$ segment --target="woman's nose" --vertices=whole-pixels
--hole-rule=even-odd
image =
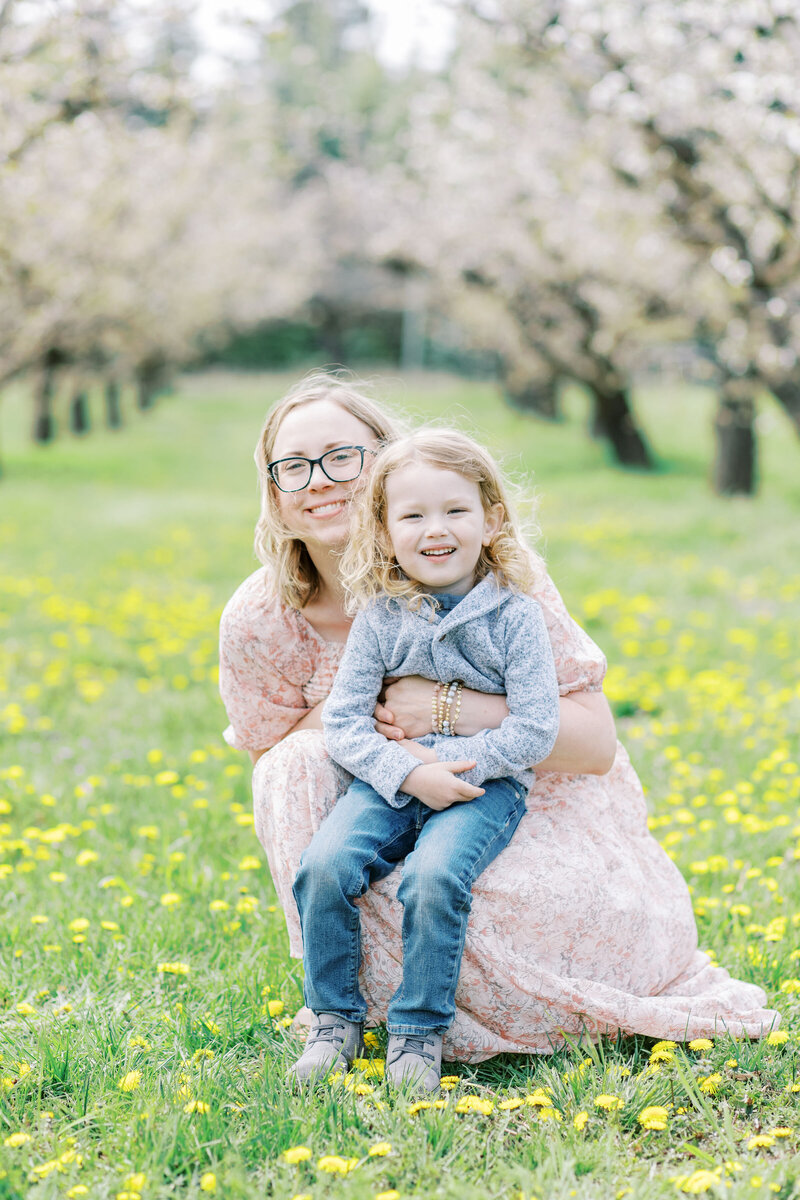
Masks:
[[[310,490],[317,490],[331,486],[332,482],[325,474],[320,463],[315,463],[312,468],[310,478],[306,487]]]

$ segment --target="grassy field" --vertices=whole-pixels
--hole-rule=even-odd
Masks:
[[[248,764],[220,740],[225,717],[216,693],[216,631],[222,603],[255,564],[250,547],[257,500],[251,453],[265,409],[290,381],[286,377],[189,377],[148,416],[132,415],[126,430],[34,448],[27,441],[28,410],[22,389],[3,398],[0,498],[0,870],[2,893],[0,1004],[0,1197],[142,1200],[171,1196],[336,1198],[567,1198],[800,1195],[800,948],[800,805],[798,648],[800,644],[800,448],[777,408],[760,416],[762,485],[754,500],[720,500],[709,492],[711,399],[700,389],[654,389],[639,396],[639,409],[662,463],[654,476],[614,471],[586,433],[580,396],[569,396],[565,424],[545,426],[502,407],[490,386],[442,377],[383,378],[379,391],[416,416],[457,420],[478,431],[527,487],[534,471],[545,553],[571,610],[609,654],[608,689],[623,738],[647,787],[653,829],[693,888],[702,945],[737,975],[761,983],[784,1016],[783,1032],[767,1041],[664,1048],[634,1037],[536,1061],[508,1056],[474,1068],[459,1066],[445,1103],[421,1110],[396,1101],[381,1082],[380,1034],[370,1061],[308,1102],[288,1092],[281,1081],[297,1046],[287,1024],[300,1003],[300,981],[252,826]]]

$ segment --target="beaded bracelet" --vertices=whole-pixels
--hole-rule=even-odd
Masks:
[[[460,714],[462,690],[463,685],[461,681],[457,681],[455,701],[455,708],[454,713],[450,722],[450,727],[449,731],[451,736],[455,736],[456,732],[456,727]]]
[[[440,726],[440,732],[445,736],[452,736],[454,722],[451,724],[451,711],[453,702],[458,694],[461,686],[459,681],[452,681],[448,686],[446,696],[446,710]]]

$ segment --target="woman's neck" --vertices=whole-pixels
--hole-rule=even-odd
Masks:
[[[340,553],[323,549],[306,547],[309,555],[318,575],[319,585],[316,602],[331,608],[339,608],[344,614],[344,590],[341,583],[339,567],[340,559]]]

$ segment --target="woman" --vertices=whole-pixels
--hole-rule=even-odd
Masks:
[[[537,769],[537,783],[515,837],[477,882],[456,999],[458,1012],[444,1044],[444,1057],[475,1063],[502,1051],[547,1053],[571,1036],[624,1032],[682,1040],[726,1031],[758,1037],[779,1021],[759,987],[733,979],[697,949],[697,933],[687,887],[674,864],[648,832],[644,795],[626,753],[618,743],[602,686],[606,662],[601,652],[570,618],[550,580],[537,593],[551,637],[560,690],[560,729],[553,752]],[[255,546],[264,566],[243,582],[226,607],[221,624],[220,688],[230,721],[228,743],[251,753],[256,826],[287,921],[292,956],[303,956],[298,919],[291,890],[301,853],[350,779],[326,757],[321,730],[321,706],[329,692],[349,629],[338,573],[338,556],[348,536],[348,501],[379,444],[398,434],[391,417],[356,388],[334,376],[318,372],[299,383],[268,415],[256,452],[263,499]],[[372,1021],[381,1021],[401,977],[401,908],[395,898],[398,870],[363,896],[361,987]],[[375,714],[385,737],[421,736],[431,726],[431,682],[415,678],[389,682]],[[468,734],[499,725],[507,713],[504,698],[463,690],[458,732]]]

